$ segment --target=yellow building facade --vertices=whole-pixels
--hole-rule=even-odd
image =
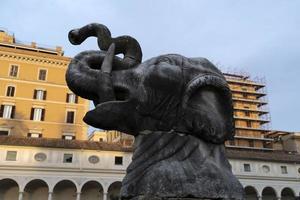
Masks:
[[[32,137],[59,138],[68,139],[87,139],[87,132],[88,126],[81,120],[89,108],[89,101],[78,97],[71,92],[68,88],[65,81],[65,73],[71,58],[63,56],[63,52],[61,47],[51,48],[45,48],[39,47],[36,43],[24,44],[17,42],[13,36],[3,31],[0,31],[0,130],[0,135],[6,135]]]

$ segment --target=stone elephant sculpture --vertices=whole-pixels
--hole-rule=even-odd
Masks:
[[[97,37],[100,51],[85,51],[78,54],[71,60],[66,75],[66,80],[69,87],[75,94],[94,102],[95,108],[87,113],[83,119],[87,124],[101,129],[116,130],[135,136],[135,143],[132,162],[127,169],[127,173],[122,183],[121,199],[155,199],[180,198],[243,199],[243,188],[231,171],[231,167],[225,155],[224,142],[234,136],[233,110],[231,92],[223,75],[211,62],[204,58],[189,58],[175,54],[162,55],[142,62],[142,51],[138,41],[129,36],[123,36],[112,38],[109,30],[105,25],[93,23],[69,32],[69,39],[72,44],[78,45],[91,36]],[[122,58],[116,54],[124,54]]]

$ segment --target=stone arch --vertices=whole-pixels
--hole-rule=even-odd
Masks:
[[[93,180],[88,180],[82,184],[81,191],[81,200],[102,200],[103,198],[104,190],[104,186],[103,188],[102,184],[97,181]]]
[[[47,182],[41,179],[33,179],[26,184],[24,188],[24,193],[23,200],[48,200],[49,186]]]
[[[290,188],[288,187],[286,187],[282,189],[281,192],[281,199],[284,200],[294,200],[296,196],[294,191]]]
[[[249,186],[244,187],[245,197],[245,199],[250,200],[258,200],[259,193],[258,193],[257,189],[253,186],[247,185]]]
[[[77,193],[78,189],[77,183],[73,181],[68,179],[64,179],[59,181],[54,185],[53,190],[53,200],[76,200]]]
[[[120,196],[120,192],[122,184],[122,182],[120,181],[116,181],[112,183],[111,183],[108,188],[107,193],[107,200],[118,200]]]
[[[269,186],[265,187],[262,191],[262,200],[273,200],[277,198],[278,196],[275,189],[273,187]]]
[[[20,187],[17,181],[14,180],[9,178],[5,178],[0,180],[0,199],[5,200],[18,200],[19,196],[19,193]]]

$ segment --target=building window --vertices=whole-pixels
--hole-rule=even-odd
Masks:
[[[6,96],[10,97],[14,97],[15,93],[15,87],[13,86],[9,86],[7,87]]]
[[[17,151],[7,151],[6,157],[6,161],[16,161],[17,153]]]
[[[8,136],[9,134],[9,130],[1,130],[0,128],[0,136]]]
[[[31,108],[30,120],[37,121],[44,121],[45,115],[45,109],[43,108]]]
[[[66,100],[67,103],[78,103],[78,96],[72,93],[67,93]]]
[[[251,169],[250,164],[244,164],[244,171],[247,172],[251,172]]]
[[[43,90],[35,89],[34,92],[33,99],[42,100],[46,100],[47,91]]]
[[[249,111],[245,111],[245,115],[246,117],[250,117],[250,112]]]
[[[287,167],[288,166],[281,166],[281,173],[284,174],[288,174]]]
[[[64,163],[72,163],[73,158],[73,154],[70,154],[66,153],[65,155],[64,153],[63,162]]]
[[[15,110],[15,106],[13,105],[1,105],[0,112],[0,117],[7,119],[11,119],[14,118]]]
[[[243,93],[243,98],[247,99],[248,97],[249,96],[245,93]]]
[[[75,136],[69,135],[64,135],[63,134],[62,139],[67,140],[75,140]]]
[[[103,138],[99,138],[99,142],[103,142]]]
[[[27,137],[32,138],[42,138],[42,134],[40,133],[29,133],[28,132]]]
[[[74,123],[75,113],[74,111],[67,111],[66,122],[67,123]]]
[[[253,140],[249,140],[249,147],[254,147],[254,141]]]
[[[251,127],[251,122],[250,121],[246,121],[246,123],[247,127]]]
[[[123,165],[123,157],[121,156],[115,156],[115,165]]]
[[[38,80],[40,80],[45,81],[46,79],[47,74],[47,70],[45,69],[40,69],[39,72],[38,76]]]
[[[18,66],[16,65],[11,65],[10,68],[9,76],[12,77],[17,77],[18,75]]]

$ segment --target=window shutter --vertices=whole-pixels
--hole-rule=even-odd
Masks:
[[[11,90],[11,96],[15,96],[15,87],[11,87],[12,92]]]
[[[31,120],[33,120],[34,114],[34,108],[31,108],[30,119]]]
[[[10,96],[10,86],[8,86],[7,89],[6,96]]]
[[[42,134],[39,134],[39,138],[42,138]]]
[[[10,118],[12,118],[12,120],[15,116],[15,106],[12,106],[12,109]]]
[[[46,90],[42,92],[44,93],[43,96],[43,100],[46,100],[47,92]]]
[[[69,103],[69,93],[67,93],[66,98],[66,102]]]
[[[45,109],[42,109],[41,121],[44,121],[45,115]]]
[[[78,103],[78,97],[79,96],[75,95],[75,103]]]
[[[4,105],[1,105],[0,112],[0,117],[3,117]]]
[[[34,91],[33,99],[36,99],[37,97],[37,90],[35,88]]]
[[[67,112],[67,123],[70,123],[70,112]]]

